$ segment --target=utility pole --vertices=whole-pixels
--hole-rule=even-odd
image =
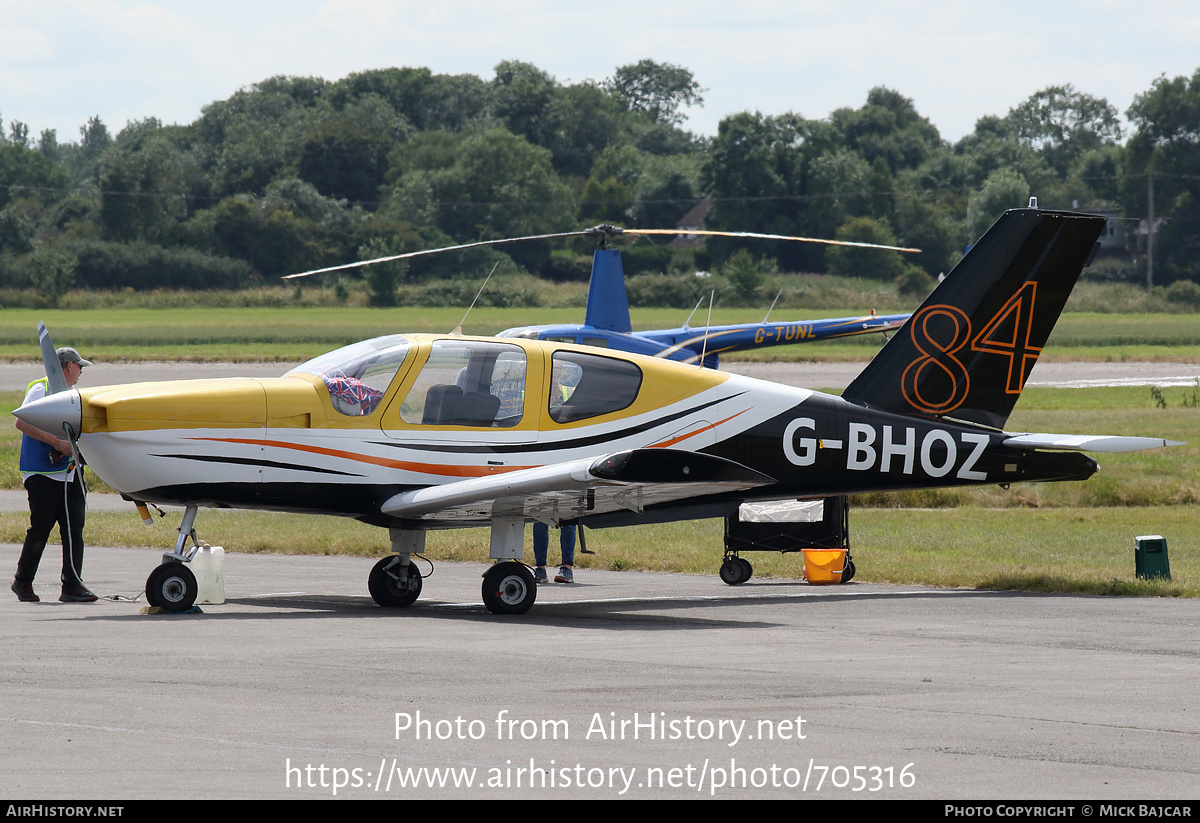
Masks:
[[[1148,214],[1147,249],[1146,288],[1148,292],[1152,291],[1153,285],[1153,263],[1155,222],[1154,199],[1154,173],[1150,172],[1147,177],[1148,189]]]

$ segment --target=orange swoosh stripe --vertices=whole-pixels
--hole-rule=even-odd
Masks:
[[[455,466],[404,461],[315,446],[266,440],[231,438],[192,438],[198,440],[244,444],[289,449],[415,472],[454,477],[479,477],[501,472],[509,472],[533,467],[521,466]]]
[[[733,419],[748,410],[742,410],[725,419],[696,430],[668,440],[657,443],[651,445],[650,448],[662,448],[669,447],[675,444],[709,430],[717,427]]]

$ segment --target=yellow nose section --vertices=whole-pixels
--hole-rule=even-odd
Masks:
[[[82,433],[117,432],[186,428],[252,428],[267,425],[266,394],[261,382],[251,379],[231,379],[155,382],[82,390]]]

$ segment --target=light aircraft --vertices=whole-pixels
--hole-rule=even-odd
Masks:
[[[519,327],[498,332],[497,337],[569,342],[669,359],[717,368],[720,354],[726,352],[832,339],[898,329],[910,315],[904,314],[863,316],[799,321],[783,321],[715,326],[692,328],[686,323],[680,328],[633,332],[619,250],[607,248],[607,239],[622,230],[603,224],[587,231],[593,236],[600,236],[600,247],[594,253],[584,323]],[[879,247],[905,251],[916,251],[895,247]],[[812,238],[787,238],[812,242]]]
[[[1081,451],[1118,452],[1175,444],[1158,438],[1012,433],[1002,429],[1082,269],[1092,256],[1104,217],[1024,208],[1006,212],[839,397],[664,360],[562,343],[449,335],[393,335],[353,344],[303,364],[280,378],[177,381],[59,391],[14,412],[42,430],[66,433],[99,476],[131,499],[186,506],[177,546],[147,580],[147,600],[170,610],[185,610],[196,597],[196,579],[188,567],[198,507],[228,507],[341,515],[389,529],[393,553],[373,568],[367,584],[377,604],[398,608],[415,602],[423,586],[413,555],[422,553],[427,530],[489,525],[491,557],[497,561],[483,576],[482,599],[492,613],[525,613],[535,602],[537,585],[522,559],[524,525],[531,520],[605,527],[729,515],[744,501],[790,499],[918,488],[1088,479],[1099,466]]]

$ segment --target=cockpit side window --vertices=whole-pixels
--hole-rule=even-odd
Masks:
[[[303,373],[320,377],[327,389],[334,409],[346,416],[367,416],[375,411],[410,350],[409,342],[401,336],[387,336],[350,345],[321,356],[291,370],[288,374]]]
[[[480,341],[440,340],[434,342],[430,355],[401,404],[400,417],[406,423],[420,425],[450,425],[480,427],[509,427],[517,425],[522,420],[527,369],[524,349],[515,346]]]
[[[550,416],[557,423],[569,423],[618,411],[631,405],[637,397],[642,380],[642,371],[634,364],[623,360],[569,351],[558,351],[553,355],[549,405]]]

